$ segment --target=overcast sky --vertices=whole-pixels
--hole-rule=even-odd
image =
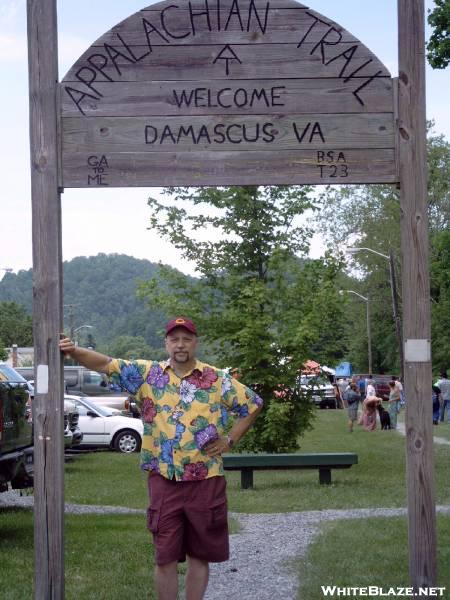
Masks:
[[[32,265],[30,178],[29,169],[26,14],[26,0],[0,0],[0,68],[2,93],[0,97],[0,155],[1,167],[0,268],[29,269]],[[116,252],[171,264],[190,272],[191,267],[181,261],[177,253],[146,229],[149,215],[146,200],[153,190],[138,188],[120,188],[122,189],[66,190],[62,197],[63,225],[63,260],[69,260],[76,256]],[[123,19],[150,3],[140,0],[58,0],[60,80],[81,54],[101,35]],[[337,22],[372,50],[388,68],[394,77],[397,73],[397,0],[378,0],[372,3],[365,0],[311,0],[308,4],[312,9]],[[450,70],[435,71],[427,68],[427,116],[436,121],[435,130],[450,139]],[[426,0],[426,8],[432,8],[432,0]]]

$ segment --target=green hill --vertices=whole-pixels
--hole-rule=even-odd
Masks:
[[[165,316],[148,308],[144,302],[136,297],[137,280],[146,280],[154,276],[158,265],[149,261],[118,254],[100,254],[92,257],[79,257],[63,263],[64,285],[64,329],[69,332],[71,324],[75,328],[86,324],[94,326],[91,332],[99,347],[107,344],[117,337],[123,335],[142,336],[151,347],[161,348],[161,331],[165,322]],[[24,306],[27,311],[31,313],[32,305],[32,270],[21,271],[16,274],[7,273],[0,282],[0,301],[12,301]]]

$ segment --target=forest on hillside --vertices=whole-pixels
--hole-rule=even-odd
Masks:
[[[166,318],[160,311],[150,310],[145,301],[137,297],[136,292],[137,283],[141,280],[145,281],[154,276],[158,266],[149,261],[118,254],[100,254],[92,257],[79,257],[63,263],[64,291],[64,325],[66,333],[88,324],[93,328],[83,328],[76,333],[81,344],[86,345],[88,341],[93,341],[97,348],[106,350],[112,342],[121,336],[142,337],[150,348],[162,348],[161,333]],[[32,269],[6,274],[0,283],[0,302],[14,302],[25,308],[26,312],[31,314],[32,302]],[[88,340],[88,335],[92,336],[93,340]]]

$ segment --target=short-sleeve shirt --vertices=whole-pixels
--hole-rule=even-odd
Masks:
[[[359,394],[355,391],[351,389],[345,392],[343,397],[345,401],[347,401],[349,405],[355,404],[355,403],[359,402],[361,398]]]
[[[161,362],[140,360],[129,361],[118,359],[111,359],[107,372],[112,383],[119,386],[135,396],[142,415],[144,430],[141,451],[141,468],[161,475],[167,478],[182,481],[194,481],[224,474],[222,457],[210,458],[204,449],[206,444],[223,434],[230,413],[242,418],[256,411],[262,404],[262,399],[252,390],[233,378],[227,373],[197,360],[194,368],[182,378],[178,377],[168,361]]]
[[[367,383],[366,389],[367,397],[376,395],[376,391],[374,386],[373,383],[369,382],[370,383]]]
[[[442,400],[447,401],[445,400],[450,400],[450,380],[446,378],[440,378],[435,385],[441,390],[441,394]]]

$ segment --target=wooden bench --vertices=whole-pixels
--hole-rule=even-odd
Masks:
[[[319,469],[319,484],[331,484],[331,469],[347,469],[358,462],[358,456],[354,453],[307,453],[303,454],[223,454],[223,464],[225,470],[241,470],[241,489],[253,488],[253,470],[294,469]]]

